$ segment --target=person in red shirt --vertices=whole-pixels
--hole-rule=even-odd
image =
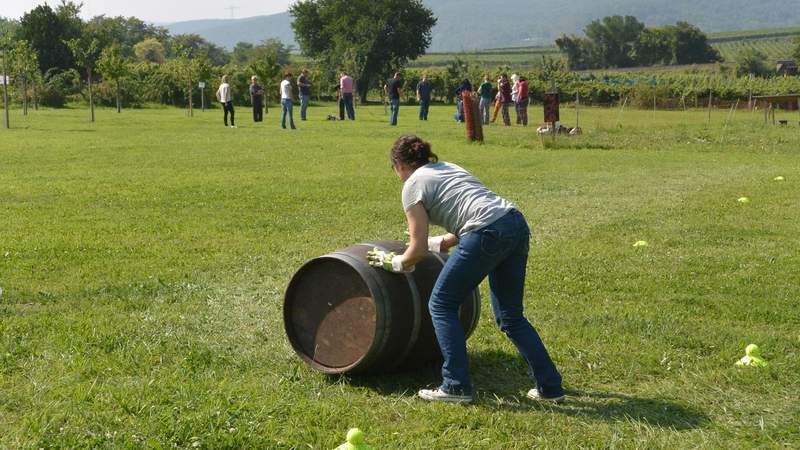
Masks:
[[[517,98],[516,102],[517,118],[518,118],[517,123],[527,127],[528,121],[527,109],[529,104],[529,87],[525,78],[521,76],[517,88]]]
[[[509,106],[512,102],[512,86],[506,74],[502,74],[498,85],[499,95],[499,101],[501,105],[503,121],[505,126],[511,126],[509,111]]]

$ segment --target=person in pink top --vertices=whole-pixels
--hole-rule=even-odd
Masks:
[[[340,117],[344,118],[344,112],[346,108],[348,118],[351,120],[355,120],[355,114],[353,102],[353,79],[346,72],[342,72],[340,80],[340,95],[342,96],[342,100],[339,104],[340,112]]]
[[[527,111],[529,103],[529,86],[524,76],[520,76],[517,86],[516,111],[517,111],[517,123],[527,127],[528,121],[528,115]]]

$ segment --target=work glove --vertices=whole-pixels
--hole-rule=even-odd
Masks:
[[[441,245],[446,235],[441,235],[439,236],[429,237],[427,241],[427,247],[430,252],[442,253]],[[410,233],[407,229],[404,233],[406,237],[410,237]]]
[[[428,237],[428,250],[431,252],[442,253],[441,246],[443,241],[446,235],[442,235],[440,236]]]
[[[414,268],[413,267],[409,270],[404,270],[401,259],[395,252],[386,252],[375,248],[367,253],[367,258],[369,265],[380,268],[393,273],[408,273],[413,272]]]

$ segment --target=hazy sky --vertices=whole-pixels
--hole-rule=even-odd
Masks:
[[[230,6],[238,7],[233,12],[236,18],[270,14],[286,11],[292,0],[139,0],[83,0],[82,15],[86,18],[102,14],[110,16],[135,16],[147,21],[156,22],[173,22],[196,19],[231,18]],[[27,11],[44,2],[44,0],[0,0],[0,16],[15,18],[19,18]],[[48,0],[47,3],[52,7],[59,4],[61,0]]]

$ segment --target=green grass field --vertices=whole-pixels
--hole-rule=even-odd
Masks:
[[[797,448],[800,444],[800,283],[800,159],[798,113],[777,113],[790,127],[764,127],[762,114],[738,111],[726,127],[727,111],[715,111],[709,125],[705,111],[660,112],[593,108],[580,111],[584,135],[546,146],[529,127],[490,127],[485,146],[466,144],[462,127],[452,122],[453,107],[433,106],[429,123],[418,123],[415,107],[402,106],[399,127],[390,128],[381,106],[360,107],[357,122],[325,122],[332,106],[315,106],[296,132],[280,130],[274,108],[256,126],[239,107],[239,129],[223,129],[219,109],[188,117],[178,109],[99,110],[92,125],[83,109],[41,110],[26,117],[12,110],[12,130],[0,130],[0,448],[261,448],[330,449],[342,443],[349,427],[359,426],[375,449],[686,448]],[[282,294],[291,276],[306,260],[361,241],[402,238],[406,226],[400,202],[400,185],[386,157],[392,141],[402,132],[415,132],[430,140],[441,159],[462,165],[525,212],[533,230],[526,294],[527,312],[562,372],[570,398],[560,406],[541,406],[524,399],[532,384],[512,344],[495,328],[484,292],[484,314],[469,347],[478,400],[471,406],[430,404],[414,398],[417,389],[438,384],[438,367],[427,367],[412,373],[364,377],[329,377],[309,370],[293,353],[282,330]],[[758,343],[771,367],[762,371],[733,367],[747,343]],[[561,119],[574,126],[575,110],[564,109]],[[637,240],[649,240],[650,248],[633,248]],[[530,116],[540,118],[540,106],[533,106]]]

